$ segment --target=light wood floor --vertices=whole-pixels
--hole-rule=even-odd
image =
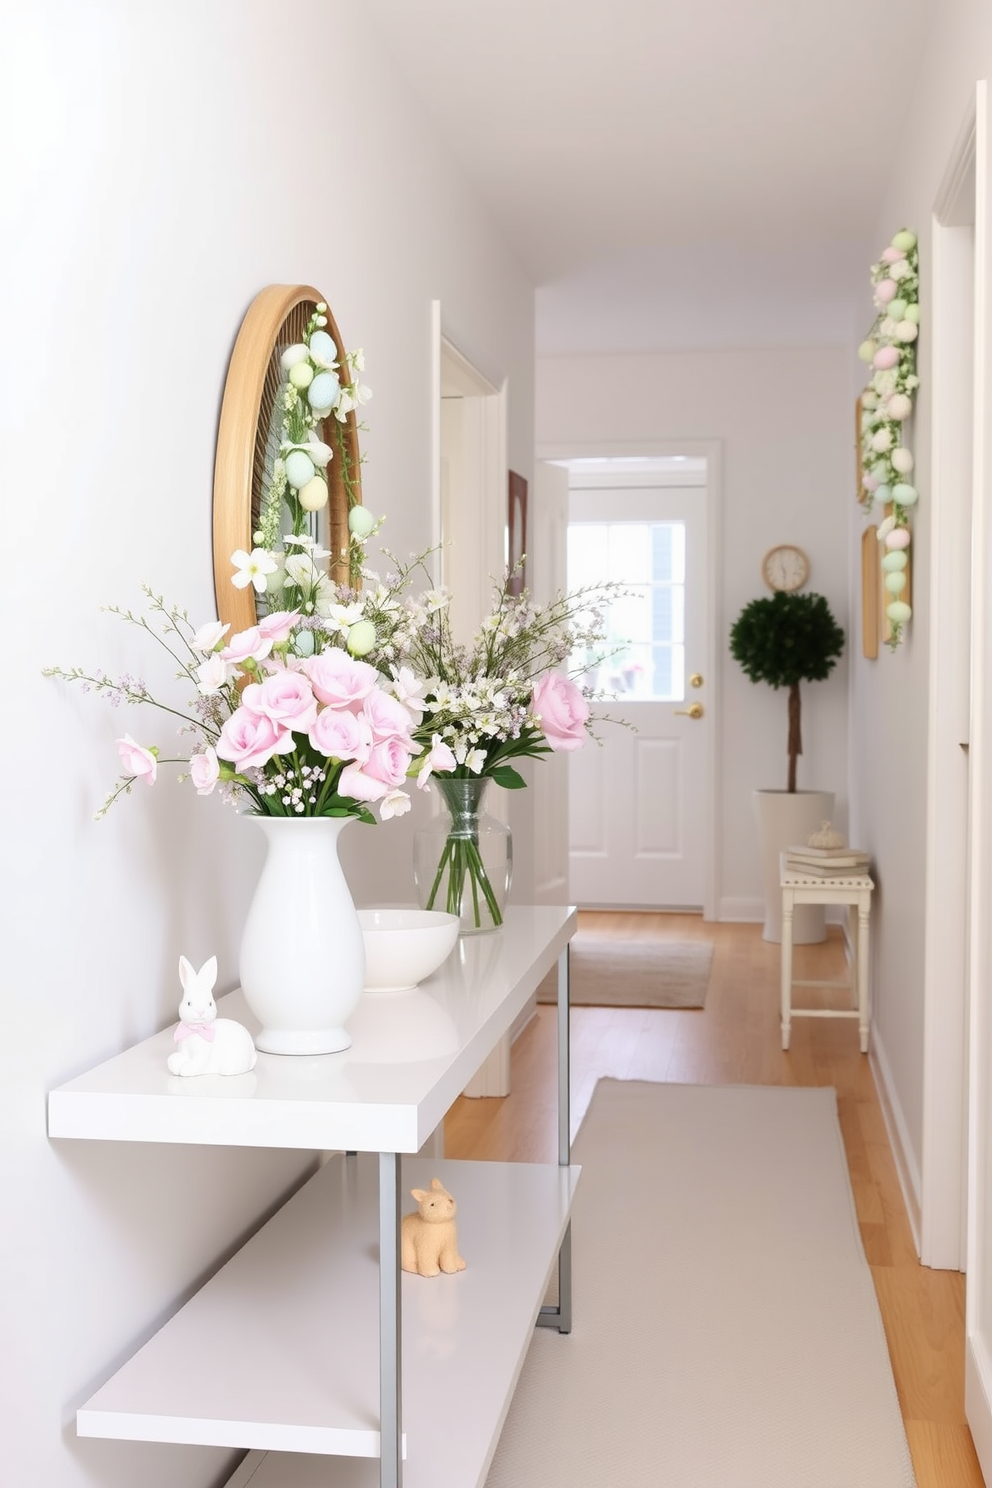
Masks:
[[[578,1008],[572,1011],[572,1123],[577,1131],[599,1076],[678,1083],[827,1085],[835,1087],[864,1248],[873,1273],[919,1488],[983,1488],[983,1480],[964,1415],[964,1277],[958,1273],[933,1271],[919,1265],[868,1060],[858,1052],[856,1023],[848,1020],[797,1019],[792,1024],[791,1053],[781,1051],[778,1002],[779,947],[762,941],[760,926],[704,923],[698,916],[582,913],[580,926],[611,934],[713,940],[715,950],[706,1006],[702,1011]],[[503,1099],[460,1099],[445,1122],[445,1152],[449,1157],[554,1162],[557,1153],[554,1008],[543,1006],[513,1047],[511,1095]],[[825,945],[796,947],[794,973],[797,977],[830,978],[846,975],[839,932],[833,929]]]

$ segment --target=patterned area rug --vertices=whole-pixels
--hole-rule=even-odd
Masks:
[[[712,943],[689,941],[603,939],[581,929],[571,941],[570,966],[570,998],[573,1005],[613,1006],[697,1009],[704,1006],[713,953]],[[538,1002],[557,1002],[557,970],[552,970],[538,988]]]

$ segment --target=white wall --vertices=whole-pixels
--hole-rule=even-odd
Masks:
[[[762,888],[751,799],[753,788],[786,788],[787,694],[750,683],[728,652],[729,628],[745,603],[766,591],[759,571],[764,552],[784,540],[802,545],[811,559],[810,589],[824,594],[849,639],[845,653],[828,680],[802,689],[804,754],[799,763],[799,788],[833,790],[838,824],[847,826],[847,673],[853,641],[848,599],[847,520],[854,502],[853,429],[847,358],[842,348],[826,346],[767,350],[597,357],[540,358],[537,365],[536,428],[539,452],[578,453],[594,442],[717,439],[722,444],[722,558],[716,621],[722,648],[718,750],[721,825],[717,899],[722,918],[761,918]]]
[[[992,74],[992,9],[985,0],[954,0],[940,7],[927,51],[927,65],[913,92],[913,108],[901,131],[884,197],[879,201],[874,238],[864,246],[866,267],[863,334],[873,319],[868,267],[898,228],[909,225],[919,236],[921,324],[918,363],[922,381],[912,435],[920,500],[913,517],[913,617],[905,642],[894,655],[885,650],[875,663],[856,658],[852,676],[852,805],[858,835],[873,852],[880,884],[873,912],[875,1005],[873,1042],[905,1152],[905,1177],[912,1187],[920,1182],[923,1116],[924,966],[924,919],[927,776],[927,711],[930,667],[941,663],[929,650],[931,347],[929,317],[932,278],[931,213],[977,80]],[[864,383],[864,369],[852,361],[851,400]],[[859,561],[856,550],[861,521],[851,543],[852,575]]]
[[[268,282],[311,282],[327,295],[348,343],[365,346],[370,386],[366,503],[388,516],[387,539],[402,557],[430,541],[430,299],[441,298],[446,332],[497,381],[509,376],[509,453],[512,466],[530,476],[532,451],[533,309],[531,288],[451,165],[356,8],[333,0],[301,0],[290,10],[259,0],[176,0],[167,6],[121,0],[40,0],[0,9],[0,105],[7,148],[2,160],[4,384],[0,407],[4,457],[5,591],[15,681],[5,713],[4,1014],[2,1237],[4,1385],[0,1476],[8,1483],[119,1488],[211,1485],[224,1473],[227,1453],[76,1440],[73,1411],[245,1228],[297,1179],[305,1159],[250,1151],[150,1150],[46,1140],[45,1091],[175,1019],[178,955],[220,955],[220,987],[235,982],[238,938],[262,851],[228,810],[177,785],[169,768],[95,825],[91,815],[116,775],[115,735],[168,743],[170,732],[139,711],[115,717],[102,701],[40,677],[43,664],[89,664],[168,686],[170,671],[125,627],[97,611],[102,603],[138,604],[142,579],[202,620],[212,617],[211,478],[220,394],[233,338],[252,296]],[[359,896],[412,897],[408,822],[352,831],[351,869]]]

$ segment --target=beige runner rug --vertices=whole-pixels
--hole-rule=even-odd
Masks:
[[[570,1001],[575,1005],[682,1008],[701,1008],[705,1003],[713,952],[712,943],[691,941],[631,940],[603,937],[579,930],[570,945]],[[543,980],[536,995],[539,1002],[557,1002],[557,973],[555,969]]]
[[[573,1218],[574,1330],[567,1338],[545,1329],[535,1332],[487,1482],[487,1488],[912,1488],[915,1482],[871,1275],[863,1255],[832,1089],[685,1086],[600,1080],[576,1144],[575,1160],[584,1166]]]

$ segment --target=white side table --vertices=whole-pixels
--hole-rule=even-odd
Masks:
[[[783,1051],[790,1048],[791,1016],[858,1018],[861,1053],[868,1052],[870,1013],[869,979],[870,913],[873,880],[866,874],[823,877],[808,875],[786,865],[785,853],[780,858],[780,880],[782,896],[781,977],[781,1030]],[[849,906],[852,958],[849,981],[814,980],[794,980],[792,973],[792,930],[795,905],[840,905]],[[792,988],[799,986],[850,988],[852,1004],[850,1009],[804,1009],[792,1007]]]

